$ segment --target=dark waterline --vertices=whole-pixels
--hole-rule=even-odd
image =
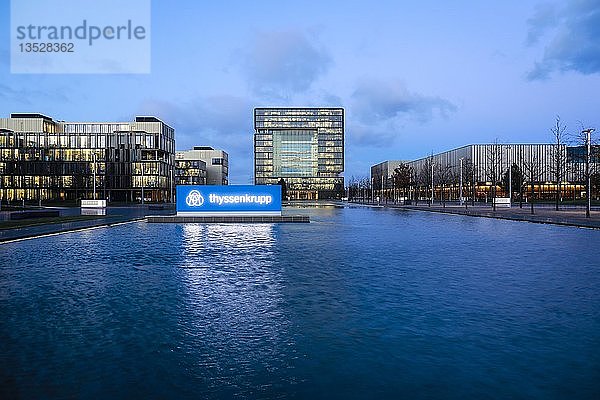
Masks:
[[[600,392],[600,231],[477,218],[357,207],[301,210],[311,214],[311,224],[253,225],[168,225],[139,223],[0,245],[0,398],[418,398],[481,398],[598,399]]]

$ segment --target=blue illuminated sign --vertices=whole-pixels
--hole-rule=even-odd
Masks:
[[[177,201],[177,215],[275,215],[281,215],[281,185],[236,185],[214,186],[182,185],[178,185],[176,189]]]

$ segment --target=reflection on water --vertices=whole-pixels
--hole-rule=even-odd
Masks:
[[[179,267],[188,268],[207,268],[209,262],[212,267],[219,266],[227,267],[256,266],[272,263],[272,251],[275,241],[272,224],[183,224],[183,264]]]
[[[81,208],[81,215],[89,215],[102,216],[106,215],[106,209],[104,208]]]
[[[213,377],[209,383],[209,391],[229,384],[246,395],[256,389],[256,381],[263,379],[258,371],[283,371],[289,368],[286,355],[292,342],[287,332],[289,321],[283,310],[282,282],[281,269],[274,266],[274,253],[275,239],[272,224],[215,225],[185,224],[183,228],[181,268],[183,272],[181,282],[187,295],[185,310],[178,322],[187,339],[183,341],[195,359],[194,368]],[[213,338],[208,342],[204,339],[208,337]]]

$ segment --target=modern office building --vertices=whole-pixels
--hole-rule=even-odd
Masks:
[[[228,153],[222,150],[217,150],[208,146],[195,146],[192,150],[176,151],[176,180],[177,184],[192,184],[184,182],[199,182],[193,184],[219,185],[228,185]],[[194,176],[198,178],[190,178]]]
[[[411,186],[413,195],[422,198],[431,198],[431,185],[433,180],[434,197],[441,198],[443,192],[446,199],[458,199],[461,176],[463,183],[463,198],[489,199],[493,180],[497,187],[496,196],[508,196],[511,187],[513,198],[521,195],[525,198],[530,196],[532,184],[535,197],[539,199],[552,199],[556,193],[556,158],[558,153],[562,164],[561,192],[564,199],[578,199],[585,195],[585,159],[586,149],[582,146],[573,146],[546,144],[473,144],[407,162],[411,169],[412,175]],[[387,198],[393,196],[393,179],[384,181],[383,188],[374,184],[374,190],[381,190],[380,194]],[[592,170],[600,171],[599,147],[593,146]],[[378,172],[384,162],[371,167],[371,182],[376,182],[381,176]],[[509,176],[514,183],[507,185]],[[509,166],[513,169],[509,175]],[[520,182],[514,181],[520,177]]]
[[[287,198],[313,200],[343,197],[344,191],[344,178],[340,175],[344,170],[344,108],[255,108],[254,113],[254,176],[255,184],[277,184],[285,182]]]
[[[0,198],[5,201],[29,200],[66,200],[91,199],[96,192],[96,198],[127,202],[141,201],[142,193],[146,201],[159,202],[171,201],[173,196],[174,138],[174,129],[156,117],[150,116],[137,116],[133,122],[72,122],[58,121],[44,115],[27,113],[14,113],[8,118],[0,118]]]

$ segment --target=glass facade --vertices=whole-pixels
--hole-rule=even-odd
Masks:
[[[287,196],[291,199],[315,199],[338,198],[343,196],[344,180],[340,175],[344,169],[344,108],[255,108],[254,115],[255,184],[276,184],[284,179],[287,189]]]
[[[175,185],[205,185],[207,176],[206,163],[200,160],[175,160]]]
[[[0,197],[3,201],[36,200],[73,200],[93,198],[95,189],[97,199],[128,202],[140,201],[143,193],[146,201],[159,202],[170,201],[173,189],[174,143],[174,129],[154,117],[136,117],[135,122],[119,123],[76,123],[57,121],[39,114],[12,114],[10,118],[0,118]]]
[[[318,134],[316,130],[281,130],[273,137],[273,155],[274,173],[279,176],[300,177],[308,177],[317,175],[318,167]]]

